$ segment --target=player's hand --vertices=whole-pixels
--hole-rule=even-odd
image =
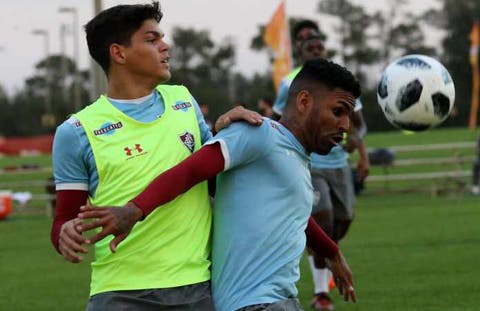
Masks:
[[[345,301],[349,301],[356,302],[356,295],[353,283],[353,276],[351,271],[344,257],[340,250],[339,250],[337,255],[333,259],[325,258],[327,265],[332,272],[336,285],[341,295],[343,296]]]
[[[347,141],[344,143],[343,148],[346,152],[351,153],[355,151],[358,147],[360,142],[360,140],[356,135],[352,134],[347,136]]]
[[[88,253],[88,250],[81,245],[87,241],[82,235],[75,227],[82,221],[78,218],[76,218],[71,220],[64,223],[61,228],[59,236],[59,251],[67,261],[74,263],[79,263],[83,260],[83,256],[79,255],[79,253]]]
[[[215,124],[215,131],[218,132],[223,129],[229,126],[232,122],[240,120],[244,120],[252,125],[261,125],[263,121],[262,117],[259,113],[246,109],[241,106],[237,106],[219,117]]]
[[[117,245],[126,238],[138,220],[139,221],[143,216],[143,212],[133,203],[129,202],[123,207],[105,207],[83,206],[80,208],[81,212],[79,213],[78,217],[82,219],[96,219],[88,223],[83,222],[77,225],[77,231],[84,232],[96,228],[102,227],[102,231],[85,240],[87,244],[93,244],[111,234],[112,234],[116,237],[110,242],[110,248],[112,252],[116,252]]]
[[[359,182],[363,182],[368,176],[369,172],[369,164],[368,159],[364,159],[360,158],[358,161],[356,171],[357,173],[356,178]]]

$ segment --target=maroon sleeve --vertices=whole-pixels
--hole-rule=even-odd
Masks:
[[[310,217],[305,232],[307,240],[307,246],[311,249],[318,255],[323,257],[332,258],[337,254],[339,249],[337,245],[323,230],[316,222],[312,217]]]
[[[87,201],[88,197],[88,192],[80,190],[62,190],[56,192],[56,198],[55,215],[51,231],[51,241],[57,252],[59,252],[58,245],[59,236],[62,225],[66,222],[77,217],[77,216],[80,211],[80,206],[85,205]]]
[[[181,194],[185,192],[198,183],[214,177],[224,169],[224,161],[219,142],[214,144],[205,146],[176,166],[166,171],[153,180],[146,189],[131,201],[142,210],[145,216],[152,212],[155,208],[172,200]]]

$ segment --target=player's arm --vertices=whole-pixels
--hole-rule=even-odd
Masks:
[[[355,111],[352,115],[351,119],[355,129],[355,131],[353,134],[349,134],[348,139],[346,151],[351,152],[356,149],[357,149],[359,155],[359,159],[357,163],[357,180],[362,181],[368,176],[369,168],[369,163],[368,154],[366,146],[364,142],[364,138],[367,132],[367,127],[363,117],[362,110],[360,109]]]
[[[56,186],[56,198],[55,215],[50,234],[52,244],[55,248],[66,260],[76,263],[80,262],[84,258],[78,253],[86,253],[87,251],[82,245],[85,240],[81,233],[76,230],[75,226],[80,221],[77,217],[81,205],[84,205],[88,197],[88,175],[82,157],[82,148],[80,145],[79,139],[75,132],[73,124],[67,121],[58,128],[54,139],[52,155]]]
[[[85,206],[81,208],[81,212],[78,216],[83,219],[95,218],[97,219],[89,223],[81,223],[75,228],[80,232],[84,232],[95,228],[102,227],[102,231],[96,234],[87,240],[87,243],[92,244],[111,234],[115,236],[109,246],[114,253],[118,244],[129,234],[135,223],[147,216],[156,208],[171,201],[197,184],[213,177],[224,170],[225,162],[219,142],[205,146],[176,166],[166,171],[154,179],[146,189],[122,208],[114,207],[91,207]]]
[[[80,206],[84,205],[88,198],[88,192],[81,190],[61,190],[56,192],[56,200],[55,215],[51,232],[51,241],[57,251],[67,260],[74,263],[80,263],[84,258],[78,253],[87,253],[87,249],[82,246],[85,242],[85,238],[76,229],[76,227],[81,221],[76,217],[80,211]]]
[[[305,231],[307,239],[307,246],[311,249],[319,256],[326,257],[326,261],[335,279],[337,288],[342,296],[343,294],[345,302],[346,301],[350,300],[356,303],[356,296],[353,281],[353,275],[346,260],[337,245],[328,236],[312,217],[310,217]]]
[[[338,253],[339,249],[337,245],[324,231],[316,222],[311,216],[308,221],[307,227],[305,231],[306,237],[306,242],[308,247],[315,252],[318,256],[330,258],[334,258]]]

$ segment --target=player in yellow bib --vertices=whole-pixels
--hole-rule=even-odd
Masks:
[[[154,177],[179,163],[197,150],[211,135],[194,98],[185,86],[159,85],[170,78],[169,63],[169,47],[164,41],[159,25],[162,15],[158,2],[148,5],[119,5],[103,11],[86,25],[87,41],[90,53],[105,71],[108,82],[108,91],[92,104],[75,114],[56,130],[53,152],[53,162],[57,194],[56,215],[52,229],[52,241],[57,250],[70,262],[80,262],[86,250],[82,245],[86,239],[76,230],[78,209],[88,200],[91,205],[123,205],[145,188]],[[210,291],[210,258],[211,210],[206,181],[188,191],[134,227],[125,241],[113,255],[109,249],[110,238],[95,245],[95,258],[92,264],[90,299],[86,310],[213,310]],[[241,118],[256,124],[262,123],[260,115],[237,107],[220,120],[216,128],[227,125],[230,121]]]

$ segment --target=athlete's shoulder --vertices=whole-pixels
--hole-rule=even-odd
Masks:
[[[71,131],[75,129],[82,128],[82,125],[80,121],[74,116],[70,116],[69,118],[60,124],[57,128],[57,132],[60,131]]]
[[[80,132],[84,131],[83,127],[81,123],[78,119],[74,117],[70,117],[57,127],[54,140],[57,143],[61,143],[62,145],[69,144],[75,144],[79,141]]]
[[[156,89],[161,92],[162,91],[179,91],[186,92],[190,93],[188,89],[185,85],[175,85],[161,84],[157,86]]]
[[[220,132],[220,133],[225,130],[242,132],[255,134],[258,135],[261,133],[267,133],[271,131],[272,127],[271,122],[276,122],[268,118],[264,117],[261,125],[253,125],[251,124],[246,121],[237,121],[232,123],[225,129],[221,131]]]

